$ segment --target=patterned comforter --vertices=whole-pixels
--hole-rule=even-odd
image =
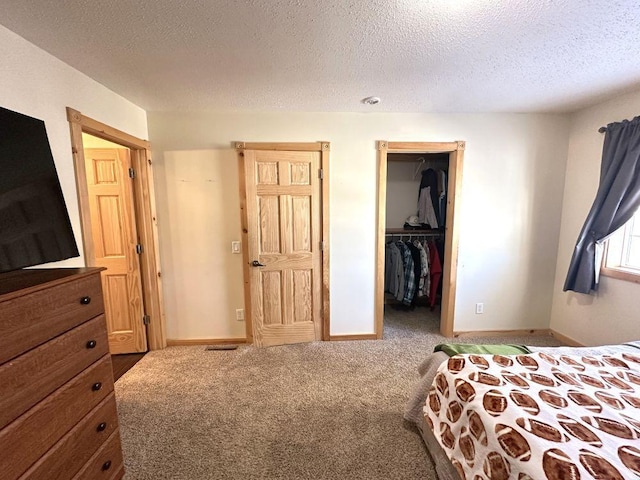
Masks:
[[[424,410],[425,419],[462,479],[572,480],[585,479],[627,480],[640,477],[640,353],[622,353],[596,356],[584,355],[553,355],[540,352],[527,355],[506,356],[494,355],[457,355],[442,364],[429,391]]]

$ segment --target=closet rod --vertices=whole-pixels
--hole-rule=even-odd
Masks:
[[[435,237],[444,236],[444,232],[431,232],[427,233],[385,233],[385,237]]]

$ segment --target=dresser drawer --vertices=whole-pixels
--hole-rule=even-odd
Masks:
[[[81,373],[6,427],[0,431],[0,470],[3,480],[13,480],[19,477],[103,400],[113,391],[113,377],[110,356],[105,355],[102,359]],[[76,445],[74,448],[82,450],[82,446]]]
[[[123,460],[119,432],[117,429],[107,441],[94,455],[85,465],[80,472],[73,477],[73,480],[95,480],[99,479],[110,480],[116,478],[118,473],[122,470]]]
[[[73,281],[36,291],[0,302],[0,364],[5,362],[38,345],[104,312],[100,275],[97,271],[95,274]]]
[[[103,356],[108,353],[108,343],[104,315],[102,315],[0,366],[0,429],[8,424],[77,374]]]
[[[66,480],[79,471],[83,466],[118,427],[115,397],[112,392],[70,431],[50,450],[19,479],[22,480],[34,480],[38,479],[57,480]]]
[[[124,466],[123,464],[116,472],[115,470],[112,476],[109,480],[118,480],[122,479],[125,473]]]

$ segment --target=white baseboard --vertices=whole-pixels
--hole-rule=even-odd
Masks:
[[[569,337],[562,334],[551,329],[550,332],[551,336],[552,336],[568,346],[579,347],[584,347],[585,345]]]
[[[514,330],[493,330],[471,331],[462,331],[454,332],[454,338],[477,337],[491,337],[514,336],[534,336],[551,335],[551,331],[548,329],[518,329]]]

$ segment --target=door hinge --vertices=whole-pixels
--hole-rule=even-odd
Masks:
[[[323,169],[319,169],[318,172],[319,179],[321,179],[322,181],[323,177]]]
[[[136,247],[136,253],[139,255],[143,253],[143,246],[141,244],[137,244]]]
[[[320,250],[323,251],[324,249],[324,241],[320,241],[319,244]]]
[[[150,323],[150,316],[146,314],[144,315],[143,316],[143,324],[145,325],[149,325]]]
[[[134,169],[133,167],[129,167],[128,171],[129,175],[130,178],[134,179],[136,178],[136,174]]]

